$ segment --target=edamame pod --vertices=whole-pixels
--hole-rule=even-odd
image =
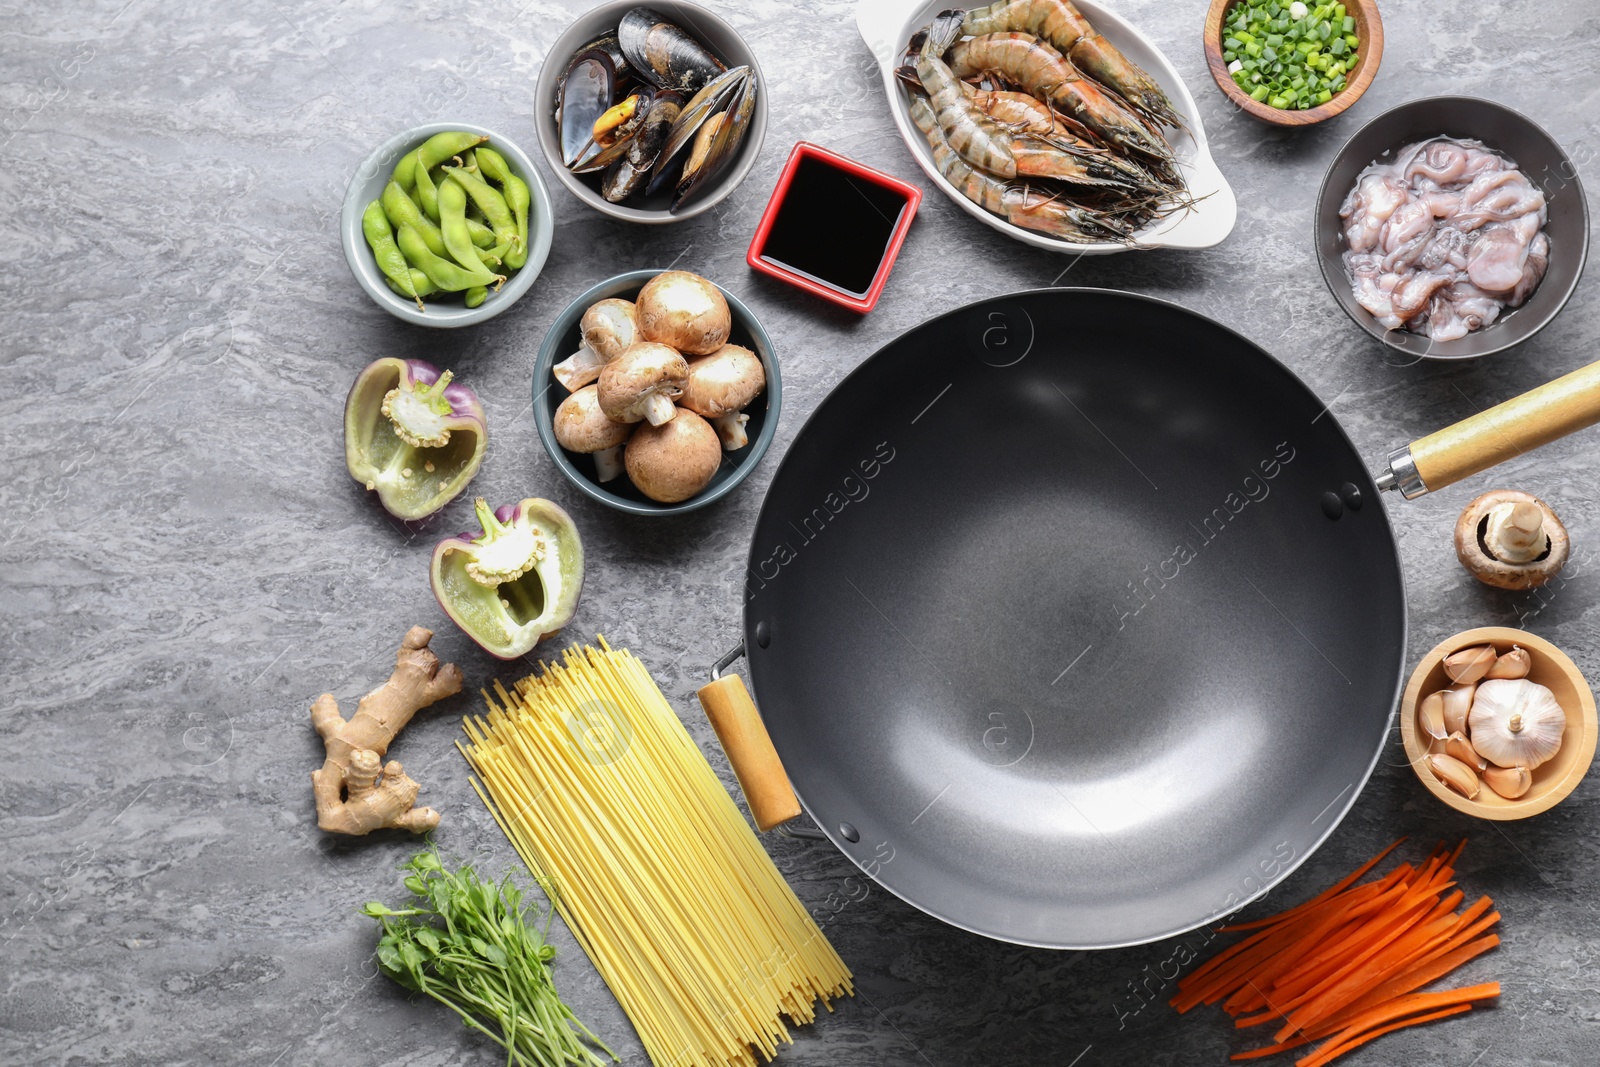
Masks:
[[[515,218],[502,195],[481,178],[458,167],[446,166],[443,171],[453,180],[457,181],[472,200],[482,211],[486,220],[498,239],[502,242],[511,238],[517,233]]]
[[[379,200],[373,200],[364,211],[362,218],[363,234],[373,253],[377,265],[393,288],[402,295],[414,300],[420,310],[425,310],[423,303],[412,282],[409,264],[395,242],[389,221]]]
[[[470,309],[480,306],[485,300],[488,294],[487,288],[479,286],[466,290],[464,297],[465,306]]]
[[[450,261],[437,256],[432,253],[417,230],[409,225],[402,225],[397,232],[397,245],[409,261],[424,272],[433,284],[446,291],[461,291],[477,286],[483,286],[504,282],[504,277],[487,272],[471,272]]]
[[[415,152],[408,152],[400,157],[393,170],[391,180],[404,191],[409,192],[413,188],[414,182],[413,162],[415,157]]]
[[[519,269],[525,264],[528,250],[528,221],[531,198],[530,189],[524,180],[512,172],[504,158],[497,151],[482,145],[476,152],[480,169],[485,177],[500,184],[505,199],[515,218],[519,240],[517,248],[505,258],[505,264],[508,268]]]
[[[482,250],[479,255],[482,262],[491,269],[504,265],[509,266],[506,261],[512,248],[516,245],[514,241],[507,241],[491,248]]]
[[[437,197],[437,186],[428,170],[413,163],[415,181],[414,198],[428,217],[435,223],[440,223],[440,215]]]
[[[438,190],[438,205],[440,212],[440,228],[449,254],[459,265],[471,271],[487,273],[488,269],[481,260],[472,242],[465,218],[466,194],[459,184],[453,181],[445,181]]]
[[[480,221],[468,216],[466,223],[472,241],[475,246],[486,249],[492,247],[497,244],[497,240],[492,230]]]
[[[427,297],[440,291],[427,277],[421,270],[411,266],[409,270],[411,282],[417,296]],[[409,295],[402,292],[400,286],[396,285],[392,279],[385,278],[386,284],[399,295]]]
[[[398,231],[403,224],[413,227],[423,239],[426,246],[434,255],[442,257],[448,254],[442,235],[437,226],[425,216],[420,208],[400,187],[396,181],[387,184],[381,197],[382,208],[389,222]]]
[[[447,131],[433,135],[416,150],[416,157],[426,169],[430,170],[490,139],[486,136],[460,131]]]

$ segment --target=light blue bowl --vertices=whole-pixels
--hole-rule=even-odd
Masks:
[[[341,240],[347,262],[358,283],[376,303],[397,318],[423,326],[446,328],[467,326],[486,321],[506,310],[531,287],[548,257],[553,233],[553,217],[548,191],[532,162],[517,145],[493,130],[470,123],[440,122],[414,127],[391,138],[369,156],[351,180],[342,209]],[[362,233],[362,214],[369,203],[380,197],[398,160],[435,133],[456,130],[466,131],[489,136],[489,144],[505,158],[512,171],[526,181],[530,191],[528,259],[523,267],[511,274],[498,293],[492,290],[478,308],[466,309],[459,295],[441,294],[425,301],[427,311],[420,311],[413,302],[389,290]]]
[[[616,297],[633,300],[648,280],[663,272],[663,268],[631,271],[599,283],[572,301],[556,318],[542,342],[535,364],[532,383],[534,416],[540,441],[559,470],[576,488],[598,502],[631,514],[653,516],[683,513],[705,507],[732,492],[759,464],[775,434],[781,407],[781,380],[772,341],[749,308],[723,288],[732,318],[731,342],[751,349],[763,361],[767,388],[745,411],[750,417],[746,428],[750,443],[735,452],[724,451],[722,465],[702,492],[674,505],[655,502],[638,491],[624,474],[602,486],[596,479],[593,457],[563,450],[555,439],[552,414],[569,393],[553,376],[553,366],[577,350],[580,344],[580,321],[585,310],[598,300]]]

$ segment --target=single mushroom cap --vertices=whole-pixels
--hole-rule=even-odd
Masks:
[[[598,383],[598,403],[607,417],[617,422],[634,423],[643,420],[656,427],[673,420],[677,410],[673,402],[680,394],[688,375],[687,362],[678,351],[664,344],[641,342],[629,347],[602,368]]]
[[[674,419],[659,426],[642,425],[628,442],[624,455],[628,476],[639,490],[652,500],[664,503],[676,503],[690,498],[705,488],[721,464],[722,452],[716,433],[705,420],[693,412],[681,410]]]
[[[708,355],[718,350],[728,339],[731,329],[731,315],[725,297],[717,286],[701,276],[686,271],[666,271],[647,282],[638,295],[636,304],[639,326],[644,339],[668,345],[687,355]]]
[[[633,424],[615,422],[607,417],[599,406],[598,385],[591,384],[583,387],[564,399],[555,412],[552,421],[557,443],[568,451],[593,455],[599,481],[603,483],[612,480],[622,472],[621,447],[633,431]]]
[[[749,442],[744,428],[749,418],[742,412],[766,386],[764,368],[758,356],[749,349],[732,343],[724,345],[715,352],[689,361],[689,376],[678,403],[682,407],[711,420],[726,450],[738,450]]]
[[[1529,493],[1517,490],[1493,490],[1472,500],[1461,513],[1453,536],[1457,555],[1464,567],[1479,580],[1494,587],[1515,590],[1536,588],[1548,582],[1566,563],[1571,549],[1567,531],[1548,504]]]
[[[631,301],[615,298],[607,298],[596,302],[585,311],[580,321],[581,346],[578,351],[553,367],[553,374],[567,389],[575,391],[598,378],[601,368],[632,344],[642,339],[638,327],[636,305]]]

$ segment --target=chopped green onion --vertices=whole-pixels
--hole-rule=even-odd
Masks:
[[[1360,40],[1346,4],[1335,0],[1238,0],[1224,13],[1223,57],[1233,79],[1242,88],[1248,87],[1252,99],[1280,108],[1306,109],[1326,102],[1347,86],[1346,73],[1358,63]]]

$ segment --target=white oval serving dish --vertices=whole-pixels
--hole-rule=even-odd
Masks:
[[[1155,221],[1136,235],[1137,247],[1114,242],[1076,243],[1020,228],[976,205],[938,172],[928,144],[909,116],[910,91],[899,83],[894,73],[904,46],[914,31],[930,22],[935,14],[950,7],[948,0],[860,0],[856,12],[857,27],[878,63],[896,124],[920,168],[944,194],[975,218],[1013,238],[1046,250],[1083,255],[1111,254],[1137,248],[1201,249],[1219,244],[1233,229],[1237,214],[1235,195],[1211,157],[1195,100],[1164,54],[1135,28],[1095,0],[1074,0],[1081,13],[1109,42],[1158,81],[1192,132],[1167,131],[1190,189],[1197,202],[1193,208]]]

